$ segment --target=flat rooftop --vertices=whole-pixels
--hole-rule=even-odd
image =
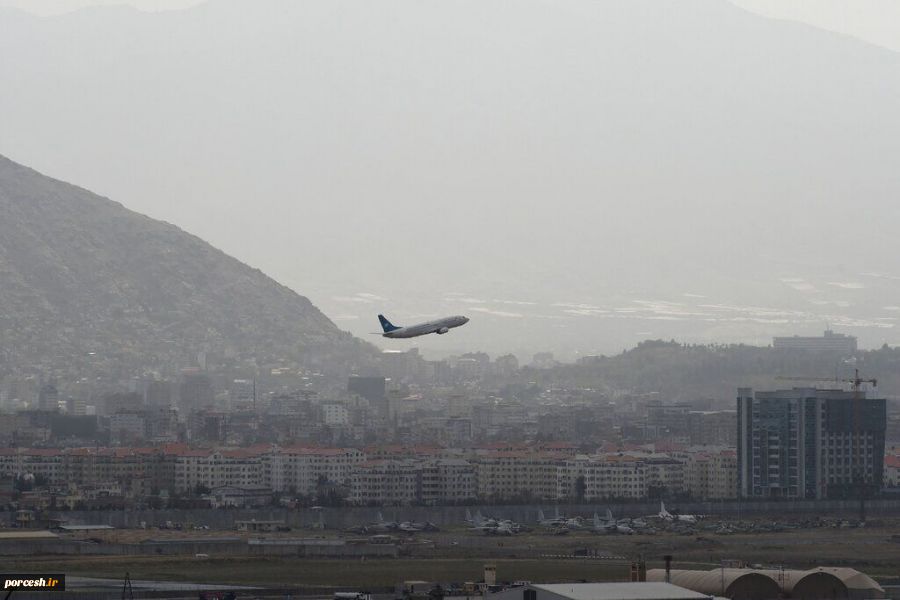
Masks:
[[[530,587],[548,592],[574,600],[707,600],[709,596],[668,583],[650,582],[621,582],[617,583],[552,584],[532,585]]]
[[[57,535],[49,531],[43,530],[15,530],[13,531],[0,531],[0,541],[5,540],[45,539],[60,539]]]

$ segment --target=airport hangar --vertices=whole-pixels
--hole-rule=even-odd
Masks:
[[[783,570],[761,569],[719,568],[707,571],[693,570],[672,570],[669,579],[672,584],[710,596],[719,596],[735,600],[771,600],[779,598],[789,598],[799,600],[873,600],[886,598],[885,592],[879,584],[867,575],[851,568],[821,567],[809,570]],[[647,581],[666,582],[666,569],[652,569],[647,572]]]
[[[490,600],[714,600],[710,595],[697,592],[665,582],[620,582],[612,583],[530,584],[499,591],[485,597]]]

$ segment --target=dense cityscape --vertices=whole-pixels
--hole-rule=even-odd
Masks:
[[[781,391],[737,389],[734,397],[674,403],[654,394],[585,388],[554,373],[562,368],[548,353],[535,355],[526,368],[514,357],[475,353],[429,362],[414,351],[384,353],[380,376],[351,376],[341,385],[310,372],[276,369],[255,378],[235,378],[226,370],[192,367],[173,379],[133,379],[123,382],[86,380],[43,382],[38,378],[7,378],[0,401],[0,470],[6,482],[6,507],[43,510],[94,508],[354,505],[381,506],[551,502],[556,503],[657,500],[816,499],[857,498],[860,486],[871,499],[889,491],[900,481],[900,417],[869,382],[795,385]],[[818,356],[821,360],[846,359],[855,352],[855,337],[776,339],[775,345],[791,344],[787,352]],[[527,379],[554,379],[551,388]]]
[[[790,0],[452,0],[0,0],[0,594],[8,600],[882,600],[900,597],[900,211],[900,3]]]

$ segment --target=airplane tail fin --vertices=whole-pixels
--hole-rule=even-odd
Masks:
[[[394,325],[383,315],[379,313],[378,318],[385,333],[387,333],[398,329],[400,328]]]
[[[542,510],[539,510],[538,516],[538,520],[541,522],[542,522],[546,519]]]
[[[613,516],[611,512],[611,509],[607,508],[606,511],[606,517],[607,521],[613,521]]]
[[[597,513],[595,512],[593,516],[593,523],[595,528],[599,528],[601,522],[599,517]]]
[[[471,513],[469,509],[466,509],[466,517],[465,517],[467,522],[472,522],[473,520]]]

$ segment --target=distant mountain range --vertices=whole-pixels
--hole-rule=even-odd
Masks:
[[[553,351],[562,359],[620,351],[648,338],[769,344],[773,335],[818,334],[828,328],[858,336],[863,349],[900,342],[900,67],[898,53],[810,26],[760,17],[722,0],[519,0],[515,2],[390,0],[211,0],[187,10],[153,13],[104,6],[48,19],[0,9],[0,153],[127,203],[133,210],[180,225],[312,298],[335,322],[362,336],[375,329],[380,311],[402,325],[449,314],[468,314],[473,323],[451,334],[415,340],[427,355],[481,349],[491,353]],[[371,338],[393,350],[410,345]]]
[[[177,227],[127,210],[122,205],[0,157],[0,374],[41,366],[43,370],[83,372],[86,367],[115,374],[136,373],[141,369],[170,371],[197,364],[198,357],[214,355],[240,366],[300,366],[322,370],[347,369],[370,360],[376,349],[341,331],[306,298]]]

